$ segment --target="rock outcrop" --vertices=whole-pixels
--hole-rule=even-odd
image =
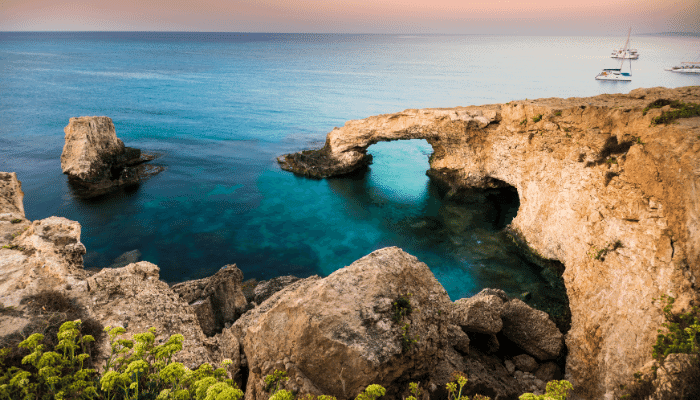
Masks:
[[[671,101],[700,103],[700,87],[637,89],[626,95],[603,95],[587,98],[523,100],[500,104],[439,109],[408,110],[349,122],[329,133],[323,149],[279,157],[282,168],[319,178],[367,164],[366,147],[383,140],[426,139],[433,148],[428,175],[450,187],[452,194],[468,189],[511,186],[517,189],[521,206],[510,226],[538,255],[562,263],[572,317],[571,328],[565,339],[569,350],[566,372],[580,398],[612,398],[650,358],[657,330],[664,321],[660,308],[651,302],[663,294],[676,297],[678,311],[697,300],[697,281],[700,276],[700,123],[700,117],[680,119],[676,123],[654,125],[652,119],[671,109]]]
[[[243,272],[234,264],[224,266],[212,276],[205,278],[181,283],[172,286],[172,290],[184,301],[194,309],[202,329],[206,335],[211,336],[222,331],[225,325],[230,325],[247,309],[248,303],[242,291]]]
[[[343,399],[353,398],[372,382],[389,387],[398,378],[410,374],[410,370],[420,371],[439,358],[440,340],[438,308],[446,309],[451,304],[446,292],[434,277],[426,265],[397,248],[388,248],[374,252],[324,279],[313,277],[293,283],[275,294],[236,322],[233,328],[239,336],[248,361],[250,371],[246,399],[261,399],[262,378],[276,368],[285,369],[289,374],[294,388],[305,393],[333,395]],[[406,318],[394,317],[399,311],[394,303],[403,296],[408,299],[405,306],[413,310],[405,312]]]
[[[136,185],[140,181],[163,170],[163,167],[143,164],[156,158],[152,155],[142,154],[139,149],[125,147],[123,142],[116,136],[114,125],[109,117],[86,117],[70,118],[69,124],[64,128],[65,136],[65,143],[61,157],[61,164],[63,173],[68,175],[69,181],[75,189],[77,195],[84,197],[95,197],[125,186]]]
[[[28,226],[29,222],[25,217],[23,202],[23,198],[24,194],[21,189],[21,183],[17,178],[15,173],[0,172],[0,246],[5,246],[20,232]]]

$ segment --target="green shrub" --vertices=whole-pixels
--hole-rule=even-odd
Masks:
[[[699,353],[698,333],[700,333],[700,322],[698,318],[700,315],[700,309],[697,307],[692,307],[691,311],[683,314],[674,314],[671,312],[675,299],[670,296],[662,295],[658,300],[665,304],[662,310],[666,320],[662,325],[667,330],[666,334],[659,328],[656,343],[653,347],[652,356],[659,361],[663,361],[664,358],[670,354],[675,353],[698,354]]]
[[[355,400],[375,400],[385,395],[386,391],[384,387],[376,384],[371,384],[366,387],[365,390],[356,397]]]
[[[412,295],[411,293],[409,293],[400,296],[392,303],[393,317],[394,322],[399,323],[403,320],[404,317],[410,316],[413,311],[410,299]]]
[[[543,115],[541,114],[540,114],[536,115],[536,116],[532,118],[532,121],[536,123],[540,121],[541,121]]]
[[[700,104],[690,103],[684,103],[676,100],[672,101],[660,99],[652,103],[644,109],[643,115],[651,108],[660,108],[669,105],[672,110],[665,111],[659,116],[652,119],[652,125],[667,124],[681,118],[688,118],[700,116]]]
[[[2,349],[0,354],[0,399],[21,399],[25,400],[36,399],[91,399],[98,396],[95,379],[96,373],[95,369],[84,368],[85,360],[90,357],[86,350],[86,344],[95,340],[91,335],[81,335],[79,329],[81,320],[64,322],[58,332],[58,343],[52,348],[48,348],[42,343],[44,335],[37,333],[32,334],[17,346],[30,352],[22,360],[23,368],[13,366],[5,369],[4,358],[9,353],[9,349]]]
[[[555,380],[547,383],[546,388],[545,394],[541,395],[535,395],[531,393],[525,393],[518,398],[521,400],[566,400],[568,395],[569,391],[573,389],[572,385],[569,381],[563,380]]]

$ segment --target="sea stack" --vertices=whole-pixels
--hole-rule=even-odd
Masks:
[[[69,181],[79,196],[87,198],[99,196],[121,187],[136,185],[142,180],[163,170],[160,166],[147,166],[142,164],[155,158],[153,155],[142,154],[140,150],[126,146],[116,135],[114,125],[110,117],[103,116],[84,117],[70,118],[69,124],[64,128],[65,136],[65,143],[61,157],[61,165],[63,173],[69,175]]]

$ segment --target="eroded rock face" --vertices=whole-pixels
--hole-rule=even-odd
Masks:
[[[64,128],[65,136],[65,143],[61,157],[61,164],[63,173],[69,175],[69,180],[76,190],[76,194],[82,197],[92,197],[101,195],[123,186],[135,185],[141,180],[162,171],[162,167],[142,164],[153,159],[153,155],[143,155],[140,150],[124,146],[123,142],[117,138],[111,118],[103,117],[85,117],[71,118],[68,125]]]
[[[172,290],[179,295],[181,299],[194,308],[201,327],[206,335],[211,336],[221,331],[225,325],[233,323],[246,309],[248,304],[241,288],[244,273],[234,264],[224,266],[212,276],[205,278],[173,285]]]
[[[329,133],[323,150],[324,165],[335,164],[345,171],[362,164],[368,146],[379,141],[423,138],[434,147],[428,175],[449,185],[453,191],[507,184],[517,189],[520,200],[519,213],[510,225],[538,255],[562,262],[573,322],[565,340],[570,350],[567,360],[567,375],[581,398],[614,397],[619,386],[628,384],[636,372],[650,359],[657,330],[665,320],[651,300],[665,294],[676,297],[679,311],[697,299],[696,280],[700,278],[700,157],[700,118],[681,119],[673,125],[652,125],[652,120],[665,110],[653,108],[645,112],[645,108],[658,99],[700,103],[700,86],[674,89],[637,89],[626,95],[603,95],[587,98],[525,100],[501,104],[440,109],[409,110],[349,122]],[[295,171],[295,155],[280,157],[283,167]]]
[[[26,228],[29,223],[26,219],[23,204],[23,198],[24,194],[21,189],[21,183],[17,178],[16,173],[0,172],[0,246],[7,245],[22,230]]]
[[[145,332],[151,327],[155,327],[158,333],[165,336],[179,333],[184,336],[183,349],[174,359],[191,368],[196,367],[204,362],[211,362],[211,355],[206,346],[207,340],[201,329],[196,315],[180,297],[164,282],[159,280],[159,269],[156,265],[144,261],[121,268],[105,269],[86,279],[86,284],[80,289],[85,291],[84,304],[92,316],[106,326],[125,326],[129,334]]]

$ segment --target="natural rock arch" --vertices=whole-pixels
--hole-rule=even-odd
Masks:
[[[651,348],[664,316],[651,302],[662,294],[677,297],[678,311],[698,299],[694,281],[700,277],[700,145],[700,121],[696,117],[676,125],[652,125],[652,119],[662,113],[664,109],[643,110],[658,98],[700,103],[700,87],[639,89],[627,95],[603,95],[587,98],[525,100],[503,104],[437,109],[409,110],[351,121],[329,133],[324,148],[283,156],[278,159],[283,169],[318,178],[347,173],[370,162],[366,147],[382,140],[425,139],[433,146],[429,175],[454,189],[494,187],[504,182],[518,189],[521,205],[511,226],[541,257],[561,261],[566,267],[564,274],[572,315],[572,327],[566,338],[570,351],[567,363],[567,378],[572,380],[579,396],[586,398],[612,397],[621,384],[629,384],[633,374],[651,359]]]

